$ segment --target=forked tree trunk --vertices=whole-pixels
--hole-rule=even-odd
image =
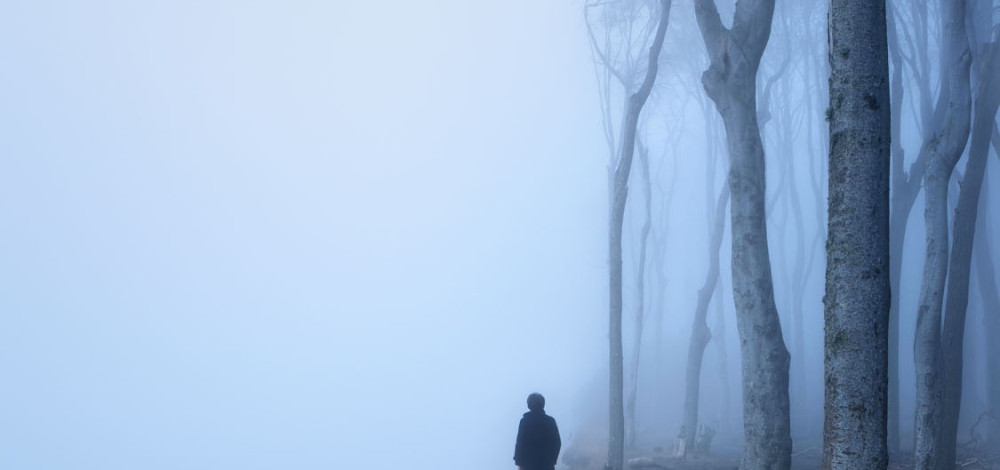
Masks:
[[[789,360],[774,299],[765,217],[765,158],[757,120],[756,97],[756,78],[761,56],[768,41],[774,9],[774,0],[743,0],[737,2],[732,29],[728,29],[723,25],[714,0],[697,0],[695,4],[696,16],[711,63],[701,79],[706,92],[713,101],[724,122],[731,162],[728,181],[731,192],[731,208],[733,289],[742,354],[745,445],[741,464],[743,468],[787,470],[790,466],[791,448],[788,382]]]
[[[621,154],[614,172],[612,200],[609,221],[609,343],[610,380],[609,385],[609,443],[606,470],[622,470],[624,466],[624,418],[623,389],[622,312],[622,233],[629,178],[635,146],[636,134],[639,116],[650,93],[657,74],[659,52],[662,48],[670,11],[671,0],[660,0],[661,14],[657,31],[649,53],[649,61],[645,78],[639,89],[630,96],[622,133]]]
[[[888,384],[888,337],[890,297],[889,274],[889,219],[890,111],[885,11],[885,0],[831,0],[829,14],[830,50],[830,112],[829,198],[825,308],[825,419],[822,469],[886,469],[888,462],[886,435]]]
[[[913,206],[921,190],[925,168],[926,152],[919,152],[916,160],[910,164],[908,169],[904,167],[905,158],[900,133],[901,111],[904,100],[903,75],[904,62],[900,50],[903,46],[895,29],[897,10],[893,7],[894,1],[887,3],[888,24],[892,26],[888,30],[890,58],[893,65],[892,88],[893,124],[892,202],[890,228],[890,272],[893,298],[890,313],[890,326],[889,445],[890,453],[898,452],[900,447],[899,426],[899,322],[902,315],[900,311],[902,257],[905,235]],[[936,110],[932,104],[933,100],[929,78],[929,66],[927,12],[926,2],[912,2],[910,9],[912,30],[907,36],[911,58],[907,63],[918,80],[914,91],[918,93],[919,124],[928,139],[934,132],[932,118],[940,118],[948,104],[939,102]]]
[[[942,427],[939,442],[941,461],[940,470],[951,470],[955,468],[959,419],[961,407],[965,323],[968,304],[972,255],[981,189],[989,151],[990,140],[1000,99],[997,89],[1000,59],[996,56],[1000,48],[987,46],[979,49],[983,53],[977,54],[976,65],[977,80],[974,124],[972,130],[968,161],[960,187],[959,199],[953,222],[954,241],[952,245],[947,284],[947,297],[942,339],[944,400],[942,412]]]
[[[954,168],[963,153],[969,136],[971,97],[969,80],[971,55],[965,27],[965,0],[941,0],[943,31],[942,64],[945,74],[938,108],[944,107],[944,118],[935,123],[938,127],[931,138],[926,141],[921,151],[926,152],[925,195],[925,222],[927,233],[927,246],[921,286],[914,346],[917,392],[916,397],[914,470],[938,470],[943,464],[939,447],[943,396],[941,338],[941,326],[944,291],[948,267],[948,182]]]

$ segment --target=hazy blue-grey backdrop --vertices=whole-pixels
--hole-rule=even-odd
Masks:
[[[511,2],[121,1],[34,1],[0,3],[0,469],[47,469],[510,468],[514,434],[527,393],[537,390],[549,396],[549,409],[569,431],[581,387],[605,359],[605,162],[593,86],[593,71],[578,2],[520,0]]]

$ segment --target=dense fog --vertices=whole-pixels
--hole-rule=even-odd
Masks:
[[[642,82],[662,6],[672,4],[655,82],[639,117],[622,236],[622,324],[625,401],[634,389],[635,416],[626,417],[627,457],[670,451],[684,423],[685,373],[700,291],[717,255],[718,284],[707,292],[708,341],[700,369],[698,421],[714,430],[713,453],[738,456],[744,444],[741,348],[733,290],[733,243],[727,199],[717,211],[731,161],[723,121],[701,80],[710,62],[695,15],[695,2],[563,0],[501,2],[116,1],[64,2],[37,0],[0,4],[0,404],[0,468],[41,469],[511,468],[515,437],[528,393],[542,392],[563,436],[560,468],[603,468],[609,445],[609,216],[629,97]],[[789,363],[792,452],[805,456],[824,447],[824,315],[830,98],[826,0],[778,0],[756,81],[756,113],[766,164],[766,224],[775,302]],[[940,117],[934,105],[947,84],[939,3],[890,0],[890,73],[903,68],[892,157],[909,171]],[[968,299],[959,443],[978,437],[1000,443],[1000,424],[971,428],[987,411],[1000,420],[987,332],[998,322],[978,265],[995,266],[999,257],[1000,162],[993,105],[993,139],[984,175]],[[927,238],[923,192],[913,201],[902,250],[898,305],[898,446],[893,453],[913,452],[917,379],[914,346]],[[1000,2],[968,0],[975,110],[996,93],[976,55],[997,42]],[[949,214],[954,214],[970,151],[967,146],[950,179]],[[725,28],[732,27],[737,1],[715,1]],[[719,248],[711,246],[717,220],[723,223]]]

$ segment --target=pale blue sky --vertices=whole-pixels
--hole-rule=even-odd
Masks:
[[[549,396],[549,409],[569,427],[578,389],[605,359],[605,336],[605,165],[591,65],[578,2],[523,0],[507,2],[111,1],[34,1],[0,3],[0,469],[132,469],[509,468],[515,429],[527,393],[537,389]]]

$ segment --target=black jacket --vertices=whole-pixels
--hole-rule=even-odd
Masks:
[[[557,461],[561,446],[561,442],[558,429],[555,420],[541,411],[530,411],[524,414],[520,422],[516,441],[514,458],[515,464],[525,470],[553,470]]]

